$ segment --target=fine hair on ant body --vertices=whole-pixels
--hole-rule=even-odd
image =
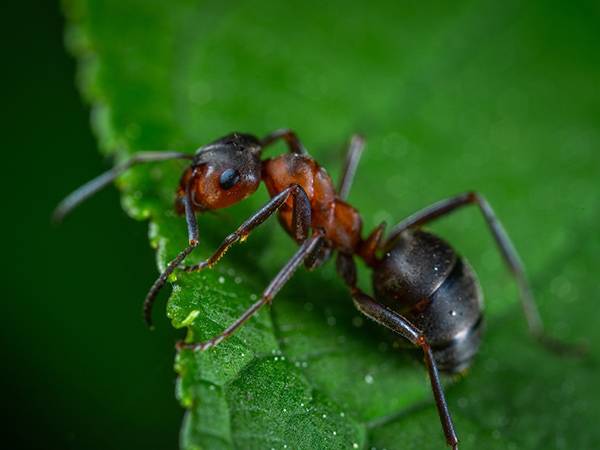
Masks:
[[[60,220],[81,202],[110,183],[125,171],[137,164],[177,159],[192,160],[182,176],[176,195],[175,209],[186,218],[189,243],[168,265],[149,290],[144,302],[144,318],[151,326],[151,310],[157,295],[175,269],[194,272],[213,267],[233,244],[245,240],[250,233],[276,212],[284,229],[299,244],[299,248],[268,285],[260,298],[220,334],[205,342],[176,344],[179,350],[203,351],[217,345],[233,333],[263,306],[270,303],[300,265],[313,270],[325,263],[336,250],[336,269],[348,287],[356,307],[363,314],[391,330],[422,350],[436,405],[447,444],[454,449],[458,449],[458,440],[440,382],[439,372],[456,373],[466,369],[477,352],[483,331],[483,297],[475,274],[466,260],[458,255],[448,243],[433,234],[421,230],[422,226],[467,205],[476,205],[482,214],[503,258],[518,286],[522,308],[530,333],[543,344],[555,351],[569,353],[570,347],[545,335],[542,322],[520,258],[490,205],[481,194],[470,192],[440,201],[408,217],[395,226],[384,240],[384,223],[375,228],[366,238],[362,238],[362,221],[358,211],[346,202],[364,145],[362,137],[355,135],[351,139],[341,180],[337,190],[326,171],[310,156],[292,130],[277,130],[261,140],[251,134],[232,133],[200,148],[193,154],[168,151],[158,152],[141,152],[79,188],[63,200],[55,210],[54,219]],[[224,208],[245,199],[256,191],[261,181],[265,183],[271,199],[227,237],[209,258],[195,265],[183,266],[183,261],[200,244],[196,213]],[[357,285],[355,255],[372,270],[374,296],[366,293]],[[280,140],[284,141],[290,151],[274,158],[261,160],[262,150]]]

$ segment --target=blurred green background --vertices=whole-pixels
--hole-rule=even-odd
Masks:
[[[147,224],[130,220],[121,209],[116,189],[109,189],[59,227],[51,226],[49,217],[57,201],[76,186],[106,169],[112,162],[102,159],[90,130],[89,107],[84,105],[76,88],[74,62],[64,49],[64,19],[56,2],[40,0],[30,0],[3,5],[4,94],[3,99],[3,199],[4,247],[2,260],[4,289],[0,334],[2,338],[2,407],[9,422],[4,424],[10,448],[109,449],[176,448],[182,412],[174,396],[173,347],[176,336],[163,314],[156,314],[156,331],[148,332],[141,319],[141,302],[156,273],[154,254],[147,244]]]
[[[593,442],[599,400],[593,384],[598,353],[597,270],[599,241],[600,119],[599,6],[594,2],[498,3],[465,1],[456,7],[439,2],[431,11],[408,4],[400,28],[381,28],[378,33],[345,41],[340,38],[359,25],[332,8],[310,25],[316,35],[304,36],[301,27],[285,30],[292,47],[306,42],[306,52],[282,67],[276,23],[282,15],[290,24],[296,16],[286,8],[255,16],[247,4],[214,27],[213,18],[227,16],[222,7],[208,6],[198,25],[184,17],[192,39],[201,24],[206,26],[205,60],[192,54],[182,79],[202,73],[216,85],[192,85],[186,102],[174,104],[182,132],[178,142],[199,144],[236,126],[262,133],[280,125],[297,127],[307,142],[321,145],[315,152],[334,173],[337,169],[338,143],[352,131],[366,131],[371,140],[351,198],[364,213],[367,226],[396,219],[444,196],[469,188],[481,189],[490,197],[522,252],[550,329],[565,339],[590,338],[595,352],[584,364],[566,362],[563,369],[527,341],[511,283],[474,211],[439,226],[474,263],[488,296],[490,330],[478,364],[452,397],[451,406],[493,438],[498,428],[524,446],[531,432],[531,448],[544,441],[537,415],[543,416],[550,448],[572,448],[569,433],[579,443]],[[182,413],[174,398],[173,344],[177,336],[157,307],[155,333],[147,332],[140,318],[140,302],[156,273],[154,252],[148,247],[146,225],[125,217],[114,188],[100,194],[58,228],[49,226],[50,210],[64,194],[107,167],[90,132],[88,107],[83,104],[74,83],[75,65],[63,46],[63,21],[56,3],[29,1],[11,5],[5,13],[4,132],[5,255],[2,261],[6,290],[1,327],[6,404],[14,422],[7,425],[9,436],[23,448],[176,448]],[[379,433],[380,442],[393,442],[406,430],[426,424],[439,439],[435,416],[431,410]],[[248,97],[238,97],[228,82],[257,59],[266,62],[256,78],[247,76]],[[334,52],[341,68],[349,66],[355,52],[367,61],[363,74],[336,72],[323,58]],[[133,90],[124,94],[134,112],[141,99],[152,105],[153,96]],[[154,130],[136,130],[142,143],[163,135],[160,122]],[[293,247],[279,233],[273,238],[283,249],[272,259],[279,260]],[[360,18],[376,29],[377,7],[372,8]],[[114,120],[124,127],[129,124],[125,105]],[[309,275],[293,283],[298,292],[309,287]],[[396,53],[370,53],[394,41]],[[98,8],[105,23],[118,19],[107,9]],[[245,33],[249,42],[264,42],[264,46],[246,47],[239,36]],[[556,423],[548,421],[548,406],[558,409]],[[343,82],[360,78],[353,93]],[[391,113],[382,118],[381,105],[392,105]],[[521,338],[525,344],[522,352],[511,347]],[[289,102],[279,107],[272,102],[284,97]],[[287,98],[290,79],[296,88]],[[541,388],[548,395],[536,403]],[[319,65],[331,78],[320,76]],[[314,117],[304,111],[314,107]]]

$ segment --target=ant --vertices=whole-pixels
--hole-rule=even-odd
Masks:
[[[310,270],[320,267],[337,251],[336,268],[349,290],[357,309],[372,320],[388,328],[422,350],[436,405],[447,444],[454,450],[458,449],[458,440],[440,382],[439,371],[452,374],[462,372],[469,366],[478,349],[483,331],[483,297],[476,275],[466,260],[460,257],[448,243],[433,234],[422,230],[422,226],[467,205],[476,205],[482,214],[503,258],[519,288],[521,303],[530,333],[542,343],[556,351],[569,352],[568,346],[545,335],[542,322],[519,256],[487,200],[478,192],[470,192],[440,201],[410,216],[395,226],[384,241],[385,222],[375,228],[366,239],[362,238],[362,221],[358,211],[346,202],[364,146],[364,139],[356,134],[351,139],[341,180],[337,190],[328,174],[308,153],[294,132],[283,128],[261,139],[246,133],[232,133],[198,149],[194,154],[175,152],[141,152],[84,185],[65,198],[54,211],[54,219],[60,220],[81,202],[113,181],[122,173],[137,164],[177,159],[192,160],[182,176],[176,194],[175,209],[186,218],[189,243],[168,265],[149,290],[144,302],[144,316],[147,324],[151,326],[151,310],[157,295],[175,269],[193,272],[213,267],[232,245],[245,240],[251,232],[277,211],[282,228],[299,244],[299,248],[268,285],[260,298],[219,335],[205,342],[193,343],[178,342],[177,350],[203,351],[217,345],[233,333],[265,305],[270,303],[302,263]],[[266,204],[228,236],[208,259],[191,266],[182,265],[183,261],[200,244],[196,213],[224,208],[245,199],[256,191],[261,181],[265,183],[271,198]],[[355,256],[360,257],[373,272],[374,297],[366,293],[357,285]],[[277,157],[261,160],[262,150],[282,139],[290,151]]]

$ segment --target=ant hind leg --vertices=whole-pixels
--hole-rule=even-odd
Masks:
[[[358,310],[371,319],[403,337],[416,346],[421,348],[424,354],[424,360],[428,373],[438,413],[447,444],[454,450],[458,450],[458,440],[444,394],[435,360],[430,346],[424,334],[409,321],[401,315],[387,308],[365,293],[357,286],[356,269],[355,263],[351,255],[339,253],[336,263],[336,269],[350,289],[354,303]]]
[[[403,232],[412,228],[417,228],[451,213],[464,206],[476,204],[482,214],[504,260],[516,282],[519,289],[521,305],[526,319],[529,331],[535,339],[551,351],[559,354],[580,356],[585,352],[585,348],[580,345],[574,345],[562,342],[546,334],[531,288],[526,276],[523,264],[512,242],[492,208],[484,196],[476,192],[469,192],[440,201],[413,214],[394,227],[383,247],[387,247]]]

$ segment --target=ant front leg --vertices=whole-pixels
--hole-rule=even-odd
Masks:
[[[483,196],[476,192],[470,192],[440,201],[408,217],[393,228],[384,246],[386,247],[405,230],[422,226],[440,217],[447,215],[464,206],[474,204],[478,206],[492,234],[500,252],[511,273],[515,279],[519,289],[521,303],[530,333],[540,342],[552,351],[563,354],[580,354],[584,352],[583,348],[563,343],[545,334],[543,324],[530,286],[526,276],[523,264],[516,250],[504,228],[496,216],[491,206]]]
[[[303,242],[301,246],[291,259],[289,260],[275,277],[264,291],[260,299],[252,305],[232,324],[228,327],[220,334],[204,342],[198,343],[190,343],[178,342],[177,347],[178,350],[187,349],[198,351],[203,351],[215,346],[231,335],[258,311],[264,304],[270,304],[276,295],[290,278],[299,266],[309,257],[317,251],[322,243],[323,236],[321,232],[316,232],[313,236]]]
[[[292,196],[293,202],[292,211],[294,235],[297,242],[302,242],[306,239],[311,222],[311,211],[310,202],[304,189],[299,185],[293,184],[275,196],[251,217],[239,226],[237,230],[227,236],[215,252],[207,259],[195,265],[191,266],[182,267],[183,271],[192,272],[199,271],[213,266],[217,263],[233,244],[237,242],[243,242],[254,229],[260,225],[281,207],[285,204],[289,197]]]
[[[261,145],[263,148],[268,146],[281,139],[283,139],[288,147],[290,152],[293,153],[304,155],[308,154],[308,152],[300,141],[295,132],[289,129],[281,129],[273,132],[264,137],[261,141]]]
[[[398,313],[389,309],[362,291],[356,284],[356,267],[352,255],[338,254],[337,265],[337,270],[349,287],[356,307],[362,313],[373,320],[405,338],[414,345],[421,348],[424,354],[424,359],[439,416],[447,444],[454,450],[458,450],[458,440],[440,381],[439,373],[433,355],[431,348],[424,334],[404,317]]]
[[[172,260],[154,283],[147,294],[143,306],[144,318],[147,325],[150,327],[152,326],[152,308],[155,301],[156,297],[164,285],[171,274],[181,263],[198,245],[199,241],[199,237],[197,221],[193,207],[190,188],[197,173],[193,172],[186,186],[185,194],[183,198],[184,209],[188,232],[189,245],[183,250]]]
[[[306,194],[300,185],[295,184],[290,186],[274,197],[233,233],[228,236],[210,258],[194,266],[182,267],[186,272],[199,271],[207,267],[212,267],[226,252],[236,242],[245,240],[252,230],[261,224],[284,204],[291,195],[293,199],[293,224],[296,239],[301,242],[306,239],[311,222],[311,214],[310,203]],[[195,175],[195,171],[188,181],[183,199],[186,219],[188,227],[189,245],[172,260],[150,289],[144,301],[144,318],[149,327],[152,323],[151,311],[157,295],[164,285],[171,274],[198,245],[198,230],[196,217],[193,209],[191,197],[191,188]]]

